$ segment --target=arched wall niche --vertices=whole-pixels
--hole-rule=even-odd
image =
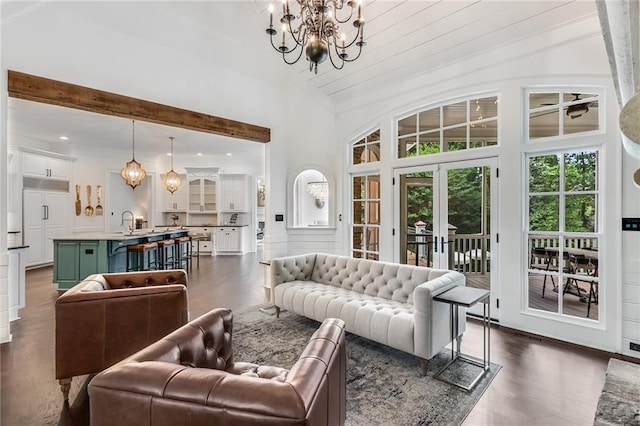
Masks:
[[[323,169],[315,165],[308,165],[295,170],[288,181],[287,203],[289,212],[288,227],[293,228],[316,229],[325,229],[335,226],[334,218],[335,202],[335,187],[332,177]]]

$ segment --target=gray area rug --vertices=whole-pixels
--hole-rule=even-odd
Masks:
[[[432,377],[449,360],[450,350],[444,350],[430,361],[428,375],[422,376],[419,358],[351,334],[346,334],[347,355],[347,425],[460,425],[501,368],[492,363],[490,371],[476,386],[471,393]],[[284,311],[278,320],[268,309],[264,312],[257,307],[234,312],[233,348],[235,360],[289,368],[295,363],[310,337],[319,326],[318,322]],[[479,371],[478,367],[455,363],[449,370],[461,380]]]
[[[598,426],[621,425],[625,425],[636,426],[640,425],[640,365],[612,358],[610,358],[608,365],[605,383],[601,395],[599,399],[595,416],[594,425]]]

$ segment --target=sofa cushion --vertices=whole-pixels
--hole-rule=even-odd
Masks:
[[[311,280],[317,282],[341,288],[370,296],[383,298],[403,303],[413,304],[413,292],[416,286],[435,278],[447,272],[426,268],[361,259],[324,254],[317,254]]]
[[[318,321],[333,317],[340,318],[345,321],[345,327],[347,331],[378,342],[410,353],[414,352],[414,310],[412,305],[366,294],[359,293],[335,286],[309,281],[292,281],[275,286],[275,297],[276,305]]]

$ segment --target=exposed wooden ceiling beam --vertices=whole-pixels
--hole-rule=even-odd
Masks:
[[[188,110],[81,86],[10,70],[8,70],[8,95],[12,97],[103,114],[144,121],[241,139],[265,143],[270,142],[270,129],[268,128]]]

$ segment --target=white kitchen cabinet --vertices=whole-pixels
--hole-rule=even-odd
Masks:
[[[248,196],[249,190],[249,181],[247,175],[221,175],[220,178],[221,193],[222,211],[237,212],[241,212],[249,210]]]
[[[188,181],[188,211],[191,213],[215,213],[217,210],[217,203],[216,199],[217,195],[217,183],[215,179],[211,178],[193,178]]]
[[[71,208],[72,202],[68,193],[61,192],[30,190],[23,190],[23,212],[24,244],[29,246],[27,253],[26,266],[30,266],[53,262],[53,238],[70,234]]]
[[[68,160],[27,152],[22,152],[22,171],[24,176],[55,179],[60,180],[69,180],[71,173],[71,162]]]
[[[234,253],[242,252],[242,248],[241,229],[237,227],[220,227],[216,229],[215,236],[215,248],[217,254]]]
[[[195,254],[197,252],[210,254],[213,250],[212,244],[213,228],[205,227],[191,227],[190,230],[189,235],[199,238],[199,241],[195,240],[192,240],[192,249]]]
[[[182,179],[182,183],[180,186],[173,194],[168,191],[162,185],[161,187],[164,194],[164,211],[170,212],[179,211],[186,211],[187,207],[188,189],[189,187],[187,183],[186,175],[179,175]],[[161,176],[161,180],[162,178],[165,176]]]

